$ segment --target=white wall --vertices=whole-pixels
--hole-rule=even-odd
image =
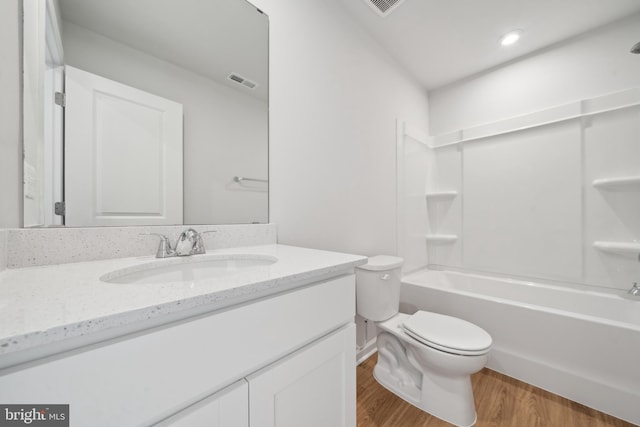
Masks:
[[[430,92],[429,96],[430,108],[429,114],[431,135],[438,135],[473,126],[532,112],[578,100],[615,92],[640,85],[640,55],[629,54],[630,47],[640,40],[640,13],[539,52],[507,65]]]
[[[263,101],[220,84],[184,69],[109,39],[65,21],[63,28],[63,41],[66,63],[79,68],[172,100],[184,104],[184,222],[188,224],[219,224],[267,222],[268,195],[264,184],[242,186],[232,181],[235,175],[267,179],[267,149],[268,109]]]
[[[429,246],[428,260],[430,264],[623,289],[628,289],[640,273],[637,256],[606,253],[593,248],[596,241],[630,243],[640,241],[640,200],[636,189],[614,192],[593,187],[594,179],[640,175],[640,146],[636,137],[640,129],[640,106],[574,120],[521,130],[435,150],[436,158],[426,186],[440,190],[457,190],[461,194],[437,213],[429,212],[429,223],[436,222],[442,231],[458,235],[458,241],[449,245]],[[542,121],[561,110],[552,108],[562,104],[576,113],[623,97],[618,95],[594,102],[575,103],[626,89],[640,88],[640,56],[630,54],[629,49],[639,38],[640,13],[499,68],[434,91],[430,95],[430,122],[432,135],[440,135],[462,129],[462,135],[482,134],[476,125],[503,120],[528,113],[544,112],[528,116]],[[518,127],[528,119],[520,118],[508,121]],[[629,91],[630,99],[638,95]]]
[[[271,221],[277,223],[279,243],[290,244],[369,255],[396,253],[395,145],[396,118],[402,118],[426,130],[428,109],[427,96],[373,40],[361,30],[335,0],[254,0],[254,4],[270,17],[270,201]]]
[[[0,227],[19,227],[22,222],[22,183],[21,100],[21,73],[20,42],[21,38],[20,17],[21,0],[2,0],[0,4],[0,56],[3,60],[3,64],[0,68],[0,121]]]

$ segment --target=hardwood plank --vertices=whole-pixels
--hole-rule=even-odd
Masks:
[[[485,368],[471,377],[478,417],[476,427],[634,427],[634,425],[525,383]],[[376,354],[357,367],[357,427],[448,427],[452,425],[428,414],[404,401],[377,383],[373,377],[373,369],[377,360]]]

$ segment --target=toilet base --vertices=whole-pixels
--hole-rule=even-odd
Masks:
[[[419,366],[412,355],[408,353],[401,340],[387,332],[381,332],[378,336],[378,360],[373,373],[377,382],[402,399],[422,410],[436,417],[460,427],[469,427],[475,424],[477,419],[469,375],[456,376],[452,377],[440,375],[426,370],[422,373],[414,366]]]
[[[387,333],[382,332],[377,336],[378,358],[373,374],[376,381],[395,394],[399,397],[415,406],[420,407],[420,403],[422,382],[422,373],[419,371],[409,362],[406,350],[399,340]]]

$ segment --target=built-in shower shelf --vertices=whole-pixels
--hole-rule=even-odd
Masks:
[[[640,242],[625,242],[603,241],[597,241],[593,243],[593,247],[601,251],[605,252],[621,254],[626,254],[633,255],[640,254]]]
[[[458,192],[453,190],[451,191],[427,192],[425,195],[427,200],[444,200],[451,199],[455,198],[458,194]]]
[[[451,243],[455,242],[458,238],[458,236],[456,235],[442,234],[429,234],[425,236],[427,242],[432,243],[438,243],[442,244],[447,243]]]
[[[640,191],[640,176],[625,176],[627,177],[605,178],[601,179],[597,179],[592,182],[594,187],[606,190],[623,191]]]

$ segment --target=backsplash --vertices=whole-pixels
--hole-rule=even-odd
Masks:
[[[15,229],[0,231],[0,270],[4,268],[16,268],[130,257],[150,255],[155,255],[159,240],[156,236],[146,235],[142,233],[158,233],[167,235],[173,243],[182,231],[190,226],[174,226],[114,227],[76,228]],[[200,225],[192,227],[198,231],[216,231],[203,235],[207,249],[213,249],[277,243],[276,224],[244,224],[242,225]]]
[[[6,269],[7,265],[7,253],[6,249],[7,245],[7,241],[8,231],[6,230],[0,230],[0,271]]]

